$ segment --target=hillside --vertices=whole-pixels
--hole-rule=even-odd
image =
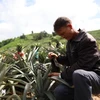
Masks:
[[[18,44],[19,46],[19,44],[23,46],[23,48],[30,47],[31,45],[35,45],[38,44],[42,46],[45,46],[49,43],[47,42],[52,42],[52,39],[51,38],[53,37],[57,39],[58,40],[59,40],[64,43],[65,42],[67,41],[58,36],[54,36],[51,34],[47,34],[47,36],[44,36],[40,39],[38,39],[41,34],[39,33],[34,33],[32,34],[25,35],[25,38],[20,38],[21,36],[14,39],[9,43],[1,47],[0,50],[2,52],[9,50],[15,49]],[[100,40],[100,30],[96,30],[92,31],[89,31],[89,33],[93,35],[96,39],[99,44]]]
[[[98,41],[100,38],[100,30],[95,30],[93,31],[89,31],[90,35],[91,33]]]

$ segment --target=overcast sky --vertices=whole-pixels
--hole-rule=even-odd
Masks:
[[[65,16],[70,18],[73,22],[73,24],[76,29],[81,28],[87,30],[87,31],[92,30],[100,29],[100,0],[0,0],[0,41],[10,38],[13,38],[22,35],[23,33],[26,34],[30,34],[32,30],[35,34],[35,32],[39,32],[44,30],[50,33],[54,32],[53,31],[53,24],[56,19],[61,16]]]

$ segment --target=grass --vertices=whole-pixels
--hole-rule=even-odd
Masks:
[[[6,50],[15,49],[16,46],[20,44],[21,45],[24,47],[28,46],[29,47],[32,45],[40,44],[41,46],[45,46],[49,43],[47,42],[52,42],[51,39],[51,37],[53,37],[62,42],[63,43],[67,42],[65,41],[67,40],[60,38],[62,37],[57,36],[53,36],[51,35],[40,40],[34,40],[33,37],[34,37],[38,34],[34,33],[35,34],[30,34],[26,35],[26,39],[21,39],[18,37],[14,39],[15,40],[6,45],[0,48],[0,52],[1,50],[2,52]],[[100,30],[95,30],[93,31],[89,31],[89,33],[93,35],[96,39],[98,42],[99,44],[100,42]]]

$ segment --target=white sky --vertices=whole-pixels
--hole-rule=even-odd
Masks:
[[[50,33],[54,32],[53,31],[53,24],[56,19],[61,16],[65,16],[70,18],[72,20],[73,24],[76,29],[80,28],[84,29],[83,28],[88,31],[89,30],[93,30],[100,29],[100,1],[98,0],[0,0],[0,41],[5,40],[3,39],[13,38],[22,35],[23,33],[26,34],[30,34],[32,30],[34,33],[39,32],[44,30]]]

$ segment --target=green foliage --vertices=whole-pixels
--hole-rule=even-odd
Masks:
[[[20,36],[20,39],[26,39],[26,36],[24,34]]]
[[[35,65],[33,69],[34,69],[35,77],[36,82],[35,80],[35,85],[33,85],[34,91],[34,95],[37,99],[38,100],[55,100],[55,98],[51,91],[50,90],[51,86],[50,85],[52,81],[49,79],[48,74],[49,74],[51,70],[51,66],[50,65],[42,64],[38,63],[36,67]]]
[[[99,36],[100,38],[100,30],[95,30],[93,31],[89,31],[89,33],[93,35],[97,40],[100,39]]]
[[[17,45],[16,50],[19,52],[23,51],[22,50],[22,46],[21,45]]]
[[[52,35],[54,36],[58,35],[54,32],[52,32]]]
[[[48,52],[52,51],[58,54],[66,55],[65,54],[66,45],[65,47],[66,40],[65,40],[60,37],[56,35],[55,36],[51,35],[44,31],[41,32],[36,34],[34,34],[32,33],[24,37],[27,37],[27,39],[22,39],[19,37],[13,40],[7,40],[2,42],[3,46],[1,49],[4,58],[2,60],[1,58],[0,67],[0,90],[7,89],[5,90],[7,91],[5,95],[1,97],[0,98],[4,97],[5,98],[8,100],[12,98],[17,98],[20,100],[20,95],[17,95],[20,91],[23,98],[22,100],[27,100],[27,94],[30,93],[31,95],[32,100],[55,100],[55,98],[51,91],[52,84],[51,83],[56,81],[64,84],[72,88],[74,87],[72,86],[71,86],[63,80],[57,77],[48,77],[48,75],[51,71],[51,64],[49,59],[48,58]],[[19,51],[23,50],[26,51],[27,55],[27,59],[22,59],[14,60],[12,55],[16,50],[16,46],[18,46],[17,49]],[[97,40],[98,45],[100,43],[99,36],[100,38],[99,29],[98,31],[94,31],[90,32]],[[56,66],[60,66],[59,67],[62,72],[62,66],[55,61],[54,61],[56,64]],[[8,93],[12,93],[9,97]],[[2,95],[1,90],[0,92],[0,96]],[[17,86],[19,90],[16,89]],[[32,95],[32,94],[34,94],[33,98]],[[22,47],[23,45],[23,49]]]
[[[45,31],[41,31],[41,32],[36,34],[33,36],[33,40],[40,40],[44,38],[49,36],[49,34]]]
[[[7,53],[3,55],[4,57],[2,60],[3,63],[10,64],[14,63],[13,55],[8,53]]]
[[[32,34],[35,32],[31,31],[31,35]]]
[[[61,38],[61,37],[57,35],[53,36],[52,34],[48,34],[47,32],[43,31],[39,33],[36,33],[23,36],[27,38],[28,39],[20,39],[19,37],[14,39],[8,39],[1,42],[0,43],[1,51],[4,51],[12,48],[16,48],[16,45],[21,44],[23,47],[27,45],[29,46],[33,44],[33,45],[39,43],[40,43],[40,45],[44,47],[45,45],[45,43],[49,42],[53,42],[52,39],[52,37],[54,37],[59,41],[63,43],[66,43],[66,40]],[[100,30],[96,30],[94,31],[89,31],[89,33],[93,35],[97,40],[98,45],[100,40],[100,38],[99,40],[100,34]]]
[[[0,41],[0,47],[2,47],[8,44],[13,41],[15,40],[13,39],[9,39],[5,40],[4,39],[1,43]]]

